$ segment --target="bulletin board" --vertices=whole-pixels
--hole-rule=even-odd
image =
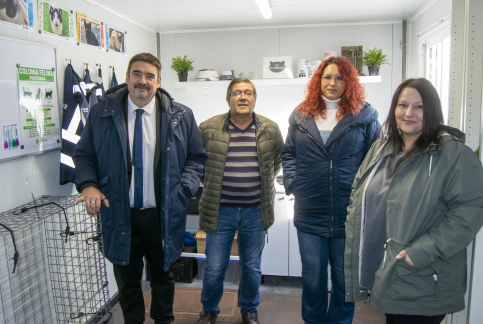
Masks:
[[[0,37],[0,97],[0,128],[2,128],[0,154],[0,161],[10,160],[24,156],[37,154],[60,149],[60,123],[57,81],[56,48],[52,46]]]

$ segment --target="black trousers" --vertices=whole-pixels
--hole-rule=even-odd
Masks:
[[[150,316],[157,322],[154,323],[166,324],[174,321],[173,310],[173,305],[175,285],[175,281],[171,270],[163,272],[164,260],[164,254],[162,246],[161,232],[156,208],[140,210],[131,209],[131,241],[130,264],[126,266],[114,265],[113,269],[119,292],[119,302],[123,313],[125,324],[139,324],[144,323],[145,315],[144,299],[141,286],[142,272],[144,265],[143,260],[143,256],[145,256],[150,268],[151,279],[152,297]]]
[[[428,316],[416,315],[402,315],[390,314],[386,314],[386,324],[439,324],[445,319],[445,315]]]

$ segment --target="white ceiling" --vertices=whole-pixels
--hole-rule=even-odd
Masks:
[[[399,21],[406,20],[429,0],[269,0],[273,14],[272,18],[267,20],[262,17],[254,0],[94,0],[98,3],[156,31],[162,32],[187,30],[269,26],[338,23],[390,21]]]

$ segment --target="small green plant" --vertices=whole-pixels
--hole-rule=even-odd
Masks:
[[[386,58],[387,54],[382,54],[382,49],[376,47],[373,49],[371,49],[366,52],[364,52],[363,59],[363,65],[368,66],[373,66],[378,68],[383,64],[389,64],[387,59]]]
[[[177,72],[178,73],[186,73],[190,71],[193,71],[193,67],[192,63],[194,62],[192,59],[187,57],[187,55],[184,55],[184,57],[179,56],[175,57],[172,58],[172,62],[171,69]]]

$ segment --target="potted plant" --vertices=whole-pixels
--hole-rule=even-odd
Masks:
[[[194,62],[192,59],[187,57],[187,55],[184,55],[184,57],[179,56],[175,57],[172,58],[172,62],[171,69],[177,72],[178,76],[179,82],[185,82],[187,81],[188,73],[189,71],[193,71],[193,67],[192,63]]]
[[[363,65],[368,66],[369,74],[369,76],[377,76],[379,72],[379,69],[382,64],[389,64],[387,59],[386,58],[387,54],[382,54],[382,49],[376,47],[373,49],[368,50],[368,52],[364,52],[363,57]]]

